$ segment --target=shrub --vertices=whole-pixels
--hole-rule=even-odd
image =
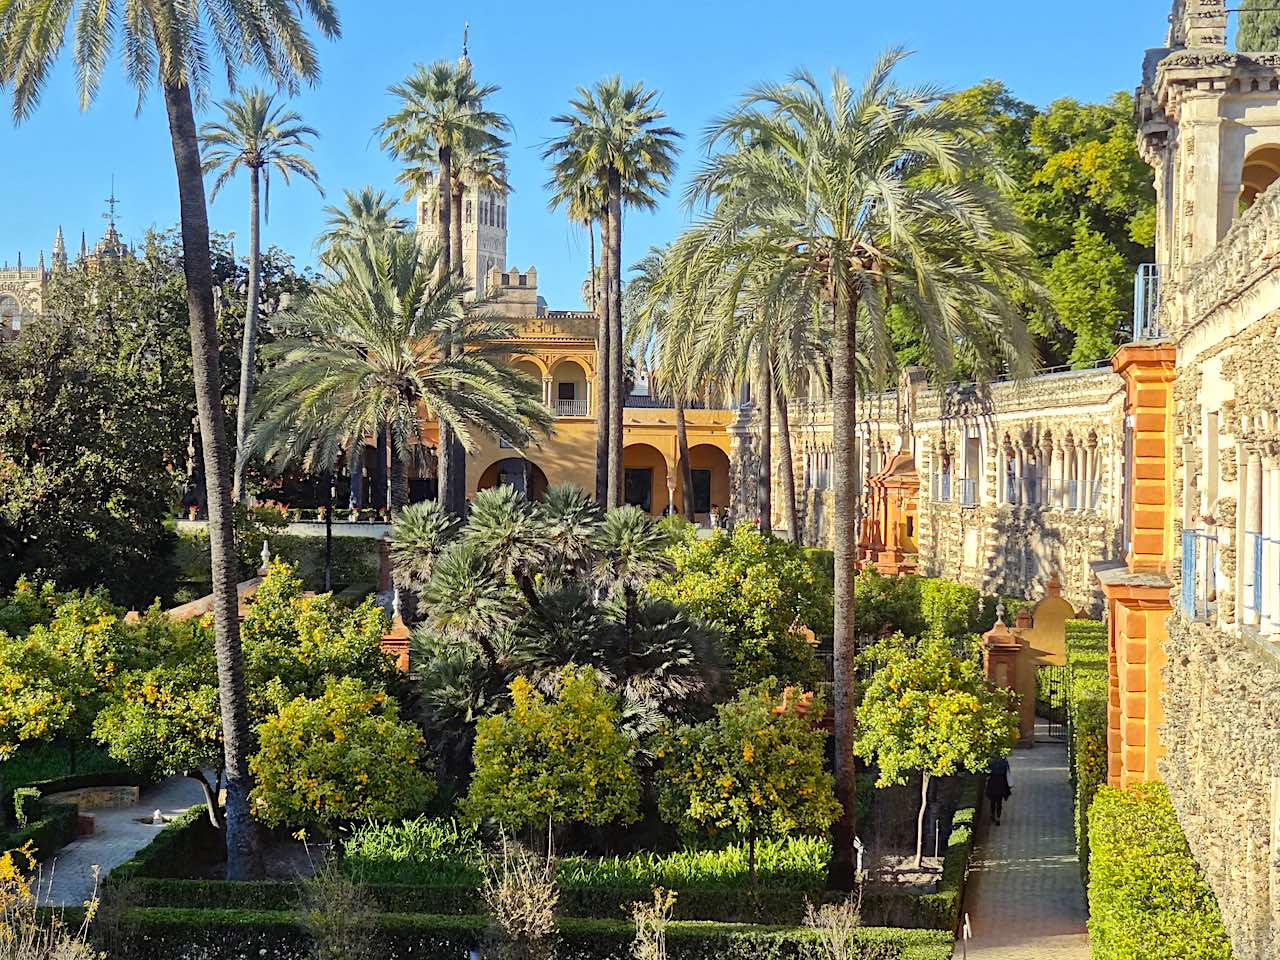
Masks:
[[[943,579],[922,579],[919,584],[920,613],[926,633],[956,639],[966,637],[977,632],[982,613],[982,598],[980,592],[971,587]]]
[[[32,787],[21,787],[14,791],[14,812],[16,822],[19,828],[25,828],[35,819],[39,806],[40,790]]]
[[[46,861],[65,845],[76,839],[78,824],[77,808],[67,805],[36,803],[27,811],[30,819],[27,825],[7,837],[0,835],[0,850],[28,848],[34,858],[40,861]]]
[[[265,538],[274,557],[294,567],[308,590],[322,590],[324,579],[324,537],[274,532],[260,534],[246,541],[242,556],[244,564],[241,569],[243,576],[252,576],[259,567],[261,546]],[[335,535],[333,539],[332,572],[331,583],[336,586],[360,583],[376,583],[378,574],[378,541],[373,538]],[[181,581],[201,584],[199,596],[207,593],[210,580],[208,538],[205,529],[191,529],[180,532],[175,559],[178,577]],[[340,512],[334,519],[343,519]],[[371,514],[361,519],[373,519]]]
[[[724,833],[747,839],[750,881],[756,887],[756,838],[826,830],[839,814],[832,776],[825,770],[825,733],[816,725],[825,711],[821,702],[791,686],[778,696],[771,681],[754,689],[743,691],[735,701],[717,707],[717,718],[702,724],[677,727],[664,737],[656,752],[662,763],[659,804],[663,818],[689,832]]]
[[[473,819],[490,819],[514,827],[584,823],[599,825],[614,821],[633,822],[637,817],[640,788],[634,764],[635,743],[619,729],[616,700],[602,691],[593,670],[566,668],[560,677],[558,698],[551,703],[522,676],[511,684],[512,707],[503,713],[479,721],[473,753],[475,772],[464,808]]]
[[[480,893],[493,921],[487,938],[491,949],[484,952],[502,960],[553,960],[556,954],[556,919],[559,897],[555,863],[550,857],[540,856],[510,841],[504,836],[499,855],[488,865]]]
[[[366,933],[376,915],[376,908],[362,888],[331,863],[326,863],[305,884],[305,923],[312,945],[312,957],[316,960],[374,960],[379,954]]]
[[[395,701],[382,691],[371,689],[353,677],[331,681],[319,698],[297,697],[257,728],[259,748],[249,761],[255,785],[250,797],[255,816],[268,825],[314,826],[327,832],[336,822],[360,818],[391,819],[421,808],[434,790],[434,784],[417,767],[424,740],[415,726],[400,719]]]
[[[635,930],[631,951],[633,960],[668,960],[666,934],[673,918],[673,909],[678,898],[676,893],[658,888],[654,888],[652,901],[640,901],[632,904],[631,915]]]
[[[363,883],[405,883],[428,884],[479,882],[484,864],[483,847],[474,826],[456,821],[421,817],[396,823],[373,823],[356,826],[343,842],[343,869]]]
[[[1230,960],[1231,950],[1214,897],[1191,855],[1164,785],[1142,784],[1125,791],[1104,786],[1098,790],[1090,811],[1089,931],[1095,960]]]
[[[922,578],[916,576],[886,577],[872,566],[859,572],[855,580],[855,603],[854,608],[855,632],[858,637],[873,639],[898,631],[908,636],[917,636],[925,633],[925,625],[920,610],[920,586]]]
[[[686,893],[699,890],[722,891],[728,888],[741,887],[749,878],[749,850],[747,844],[731,844],[722,848],[705,850],[684,850],[668,854],[638,853],[623,857],[604,858],[566,857],[560,862],[560,881],[564,889],[645,888],[658,886]],[[824,889],[831,852],[830,841],[825,837],[791,836],[759,840],[756,851],[756,868],[760,885],[768,888],[815,892]]]
[[[1107,777],[1107,712],[1108,698],[1107,645],[1108,641],[1107,626],[1100,621],[1068,620],[1065,629],[1070,682],[1068,709],[1070,718],[1069,765],[1074,795],[1074,819],[1077,853],[1084,881],[1087,886],[1089,853],[1088,830],[1088,812],[1094,796]]]
[[[112,870],[108,878],[112,883],[134,878],[166,878],[185,875],[194,865],[206,862],[222,848],[225,836],[211,824],[202,807],[193,807],[163,827],[149,843],[133,855],[129,860]]]
[[[675,568],[672,576],[652,583],[651,591],[681,606],[722,632],[726,658],[739,685],[747,685],[772,676],[786,682],[809,684],[817,677],[818,663],[805,627],[819,638],[831,635],[833,585],[797,546],[779,538],[763,536],[753,525],[740,523],[731,534],[719,531],[709,538],[686,538],[674,543],[669,552]]]

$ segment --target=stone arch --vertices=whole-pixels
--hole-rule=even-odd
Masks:
[[[1280,144],[1271,143],[1255,147],[1245,156],[1241,172],[1241,189],[1238,208],[1242,211],[1252,206],[1258,196],[1280,177]]]
[[[693,486],[694,516],[696,523],[708,518],[711,507],[717,507],[721,512],[729,508],[731,497],[731,464],[728,456],[720,447],[713,444],[705,443],[692,445],[689,450],[689,465],[693,475]],[[683,482],[683,469],[677,471],[676,481],[677,503],[684,507],[686,494]]]
[[[21,331],[22,305],[14,295],[7,293],[0,293],[0,339],[15,337]]]
[[[540,357],[532,354],[516,354],[511,357],[511,366],[530,374],[540,381],[550,376],[547,366]]]
[[[523,457],[513,456],[495,460],[482,472],[477,483],[477,491],[488,489],[504,484],[512,486],[524,492],[529,499],[538,500],[544,496],[548,483],[546,475],[538,465]]]
[[[624,502],[641,507],[653,515],[661,515],[670,502],[668,488],[669,466],[666,456],[659,450],[648,443],[636,442],[625,446],[623,451],[624,481]]]
[[[552,364],[548,375],[550,379],[550,402],[557,415],[587,417],[590,413],[590,392],[591,374],[586,364],[577,357],[567,356],[559,359]]]

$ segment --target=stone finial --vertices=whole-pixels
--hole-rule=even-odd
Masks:
[[[264,577],[268,574],[271,558],[270,550],[268,541],[264,539],[261,554],[261,566],[258,571],[258,575]]]
[[[400,590],[398,585],[393,589],[392,606],[392,612],[393,622],[403,622],[402,609],[402,604]]]
[[[1005,608],[1003,600],[999,600],[996,607],[996,624],[1005,625],[1004,617],[1005,613]]]

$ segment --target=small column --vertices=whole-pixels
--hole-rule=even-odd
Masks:
[[[553,380],[549,377],[544,377],[542,381],[543,393],[543,403],[549,407],[552,407],[552,396]]]
[[[1244,555],[1239,564],[1243,571],[1242,584],[1242,595],[1243,623],[1248,626],[1259,626],[1261,618],[1261,609],[1255,609],[1254,597],[1257,593],[1257,584],[1265,584],[1262,567],[1256,563],[1257,538],[1262,536],[1263,524],[1262,510],[1263,504],[1263,470],[1260,452],[1256,449],[1249,449],[1245,474],[1245,504],[1244,521],[1245,541],[1243,545]]]
[[[1264,535],[1266,539],[1263,567],[1264,578],[1262,607],[1263,611],[1262,630],[1267,635],[1280,634],[1280,610],[1278,606],[1280,595],[1280,545],[1277,541],[1280,537],[1280,462],[1273,451],[1268,450],[1263,462],[1265,490],[1264,497]]]

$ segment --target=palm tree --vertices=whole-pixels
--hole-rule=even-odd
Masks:
[[[457,538],[459,527],[457,519],[445,511],[438,499],[409,505],[402,510],[394,525],[389,552],[397,582],[417,591],[423,590],[430,581],[436,560],[448,545]]]
[[[223,121],[206,123],[199,132],[204,151],[203,168],[205,174],[220,171],[210,191],[210,203],[237,172],[247,170],[250,183],[250,243],[247,314],[243,338],[237,424],[237,454],[234,465],[232,495],[237,502],[244,499],[244,474],[248,460],[240,455],[246,444],[250,423],[258,328],[260,270],[260,215],[269,224],[271,171],[278,171],[287,186],[294,173],[313,184],[323,194],[314,165],[298,151],[312,149],[309,140],[319,136],[315,129],[304,124],[299,114],[276,102],[273,95],[252,86],[221,102]],[[265,186],[265,199],[259,196]]]
[[[239,880],[261,877],[262,865],[257,829],[250,814],[249,729],[238,624],[237,560],[232,523],[231,470],[222,418],[218,349],[207,211],[193,102],[206,96],[211,58],[220,59],[230,81],[241,63],[258,63],[274,83],[291,92],[319,77],[318,58],[302,21],[311,19],[327,39],[341,35],[333,0],[302,0],[297,5],[221,4],[210,37],[197,7],[172,0],[99,0],[50,4],[36,0],[10,0],[0,6],[0,86],[12,87],[14,120],[20,122],[31,114],[64,42],[74,14],[73,56],[82,108],[93,102],[118,29],[122,34],[125,70],[141,101],[154,78],[162,89],[177,174],[194,377],[206,475],[215,638],[227,783],[227,878]]]
[[[541,614],[541,602],[534,584],[539,572],[549,559],[549,546],[537,507],[523,493],[507,484],[478,492],[474,500],[463,538],[467,542],[475,545],[488,564],[491,574],[503,582],[514,581],[534,614]]]
[[[623,205],[653,207],[658,195],[665,195],[672,177],[680,132],[660,124],[666,115],[656,104],[658,94],[639,83],[626,87],[618,75],[599,81],[593,89],[580,87],[567,112],[551,119],[564,128],[562,135],[547,143],[543,157],[553,161],[550,187],[556,202],[566,202],[595,189],[603,193],[602,238],[606,309],[608,320],[608,402],[610,406],[607,505],[614,508],[622,504],[623,460],[622,415],[624,400],[621,263]]]
[[[585,578],[592,568],[596,554],[595,540],[602,518],[598,504],[582,489],[571,484],[549,485],[538,507],[545,539],[550,557],[544,571],[544,578],[549,586],[558,586]]]
[[[1034,362],[1033,346],[1015,305],[1018,298],[1036,296],[1028,245],[1005,197],[983,184],[962,181],[962,172],[983,159],[965,122],[934,88],[901,88],[891,75],[904,53],[893,49],[879,59],[859,89],[835,72],[828,94],[806,73],[749,91],[736,110],[715,122],[708,137],[713,153],[690,186],[689,199],[711,207],[681,250],[688,276],[718,282],[726,262],[771,264],[779,282],[792,283],[832,324],[832,387],[835,464],[835,739],[838,795],[845,811],[836,828],[831,882],[847,888],[853,881],[853,843],[855,835],[853,561],[855,539],[853,445],[856,356],[864,354],[863,371],[883,371],[894,362],[885,316],[889,303],[901,302],[913,312],[942,368],[949,364],[956,344],[979,337],[1001,345],[1011,370],[1025,374]],[[739,309],[736,294],[724,298],[724,317]]]
[[[665,552],[670,543],[668,531],[639,507],[623,506],[608,511],[596,537],[597,555],[595,579],[612,597],[622,596],[625,612],[625,627],[629,650],[633,650],[639,613],[639,592],[652,580],[670,570],[672,565]]]
[[[455,63],[440,59],[429,67],[418,65],[414,73],[388,91],[401,100],[401,108],[379,124],[383,148],[407,166],[400,178],[411,194],[425,193],[428,179],[434,172],[439,245],[442,251],[437,266],[445,274],[461,270],[460,238],[453,235],[451,192],[454,153],[463,151],[500,150],[505,144],[497,134],[510,128],[505,117],[486,108],[483,101],[498,90],[498,86],[480,86],[473,79],[470,62],[465,55]],[[460,516],[465,492],[465,464],[458,441],[443,422],[440,431],[439,488],[447,508]]]
[[[682,513],[691,523],[694,519],[693,488],[685,408],[688,396],[696,343],[689,336],[697,329],[691,318],[672,310],[672,296],[667,283],[667,252],[665,248],[651,247],[647,255],[632,266],[631,270],[636,274],[628,284],[625,298],[627,347],[637,360],[649,369],[652,382],[670,395],[673,401],[682,496]]]
[[[386,233],[405,231],[410,225],[410,221],[394,214],[397,202],[387,199],[385,191],[375,191],[373,187],[367,186],[358,191],[344,190],[344,206],[329,205],[323,209],[327,216],[325,231],[317,238],[316,247],[320,251],[322,260],[327,260],[329,251],[340,245],[353,243],[363,244],[371,237],[376,238]]]
[[[495,344],[514,335],[510,326],[465,308],[465,284],[455,276],[439,274],[435,256],[422,255],[414,235],[390,232],[379,239],[335,249],[334,279],[309,294],[287,318],[289,336],[271,345],[269,356],[274,363],[263,382],[251,448],[279,466],[298,461],[307,470],[332,468],[343,450],[370,437],[385,436],[389,459],[390,505],[395,517],[407,500],[407,466],[426,445],[421,426],[424,415],[451,429],[469,449],[478,430],[523,447],[553,423],[535,380],[515,370]]]

